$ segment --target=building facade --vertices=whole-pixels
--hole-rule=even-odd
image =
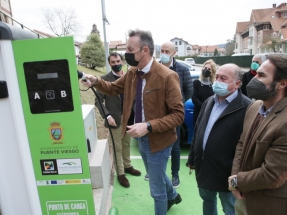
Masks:
[[[252,55],[259,53],[287,53],[287,3],[283,3],[278,6],[274,3],[271,8],[251,10],[250,20],[245,22],[238,22],[236,25],[236,30],[235,34],[236,40],[235,46],[234,53],[248,53]]]
[[[12,15],[12,11],[11,7],[10,0],[0,0],[0,21],[1,21],[5,23],[13,25],[11,24],[13,24],[13,20],[10,18],[14,17]]]
[[[176,56],[180,57],[181,56],[191,56],[195,55],[195,51],[192,46],[191,44],[190,44],[186,41],[181,38],[178,38],[176,37],[170,40],[173,44],[174,43],[177,54],[176,52]]]

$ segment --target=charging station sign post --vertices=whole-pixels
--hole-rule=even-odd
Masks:
[[[43,215],[95,215],[95,211],[86,143],[82,116],[75,55],[73,37],[64,37],[62,38],[36,39],[30,40],[18,40],[12,41],[13,49],[21,99],[27,132],[28,139],[40,203]]]

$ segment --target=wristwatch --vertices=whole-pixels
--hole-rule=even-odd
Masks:
[[[237,188],[237,177],[235,177],[231,179],[231,185],[233,188]]]
[[[147,130],[149,131],[150,134],[152,131],[152,127],[150,123],[151,122],[146,122],[147,126]]]

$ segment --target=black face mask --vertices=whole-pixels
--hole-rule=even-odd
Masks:
[[[211,71],[207,69],[204,69],[202,73],[202,75],[206,78],[210,77],[211,73]]]
[[[139,63],[139,61],[136,61],[135,58],[135,54],[136,54],[142,50],[141,48],[138,52],[134,53],[125,53],[125,59],[127,63],[131,66],[137,66]]]
[[[273,97],[276,93],[275,86],[276,86],[276,82],[275,81],[271,83],[270,89],[267,89],[266,85],[264,84],[260,81],[254,78],[253,77],[246,87],[247,92],[248,96],[248,97],[256,99],[265,101],[266,100],[269,98]]]
[[[117,73],[117,72],[121,71],[122,67],[122,66],[120,63],[119,65],[115,65],[111,66],[112,70]]]

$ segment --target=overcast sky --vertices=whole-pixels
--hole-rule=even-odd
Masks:
[[[106,16],[110,24],[106,26],[107,41],[116,40],[120,40],[125,41],[125,35],[128,30],[137,28],[151,31],[155,44],[159,45],[175,37],[182,38],[191,44],[206,45],[212,45],[226,43],[226,39],[232,39],[235,32],[237,22],[250,20],[251,9],[271,8],[273,3],[278,5],[283,2],[275,0],[172,0],[105,0]],[[76,39],[83,42],[90,33],[94,22],[100,31],[101,39],[104,40],[103,34],[102,11],[101,0],[50,0],[46,1],[42,0],[11,0],[13,17],[19,22],[30,28],[50,33],[44,21],[42,9],[47,8],[62,7],[75,9],[78,19],[82,26],[81,31],[81,36]]]

